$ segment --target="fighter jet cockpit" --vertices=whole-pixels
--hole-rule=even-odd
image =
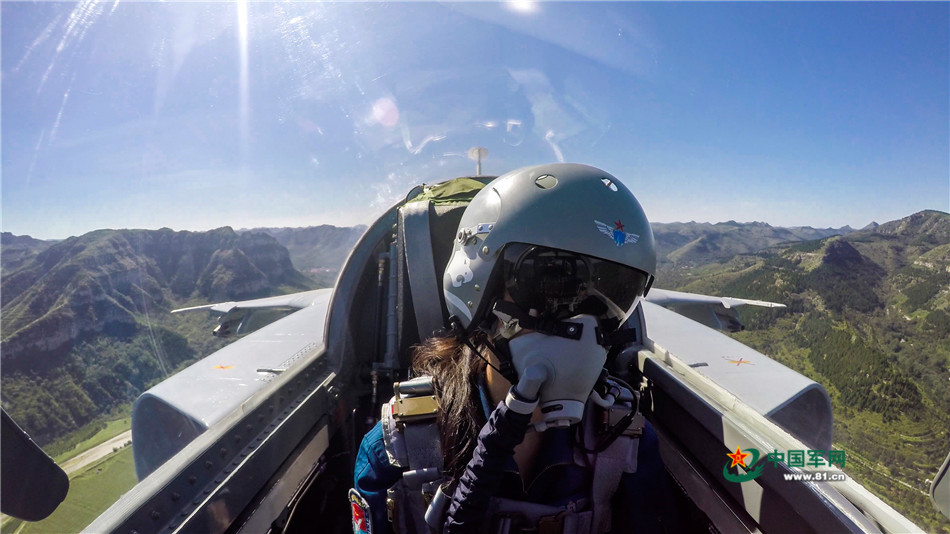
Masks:
[[[950,532],[950,412],[947,181],[948,4],[831,3],[349,2],[142,2],[84,0],[0,4],[2,47],[2,235],[1,249],[2,532],[493,533],[748,532]]]

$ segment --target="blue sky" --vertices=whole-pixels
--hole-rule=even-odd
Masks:
[[[857,226],[896,219],[924,209],[950,210],[950,3],[483,3],[329,4],[98,2],[2,2],[2,230],[44,238],[62,238],[99,228],[160,228],[202,230],[227,225],[235,227],[367,224],[419,182],[432,183],[475,171],[465,152],[474,145],[488,148],[484,172],[496,175],[529,164],[562,160],[598,165],[627,183],[653,221],[764,221],[777,226]]]

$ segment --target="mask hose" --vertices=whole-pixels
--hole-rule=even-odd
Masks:
[[[603,368],[596,387],[592,390],[589,398],[596,404],[602,408],[609,409],[617,400],[621,394],[620,388],[611,383],[607,380],[608,374],[607,370]],[[604,392],[603,396],[597,391],[598,387],[602,388]]]

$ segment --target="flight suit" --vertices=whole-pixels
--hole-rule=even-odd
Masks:
[[[580,511],[588,507],[593,471],[575,462],[574,427],[550,429],[542,433],[542,442],[535,460],[535,477],[525,485],[513,458],[509,459],[502,473],[503,481],[495,498],[547,505]],[[657,435],[647,423],[640,439],[637,455],[637,472],[624,473],[612,501],[612,532],[655,532],[674,531],[676,518],[673,506],[673,492],[659,454]],[[403,469],[390,464],[384,441],[382,423],[378,423],[364,438],[357,455],[355,473],[355,488],[369,509],[368,522],[373,533],[392,533],[392,527],[387,517],[387,490],[401,480]],[[354,513],[364,513],[363,510],[354,509]]]

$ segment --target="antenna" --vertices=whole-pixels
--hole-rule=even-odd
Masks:
[[[474,147],[468,150],[468,157],[473,160],[477,161],[476,176],[482,176],[481,166],[481,162],[482,158],[486,157],[488,153],[487,149],[482,147]]]

